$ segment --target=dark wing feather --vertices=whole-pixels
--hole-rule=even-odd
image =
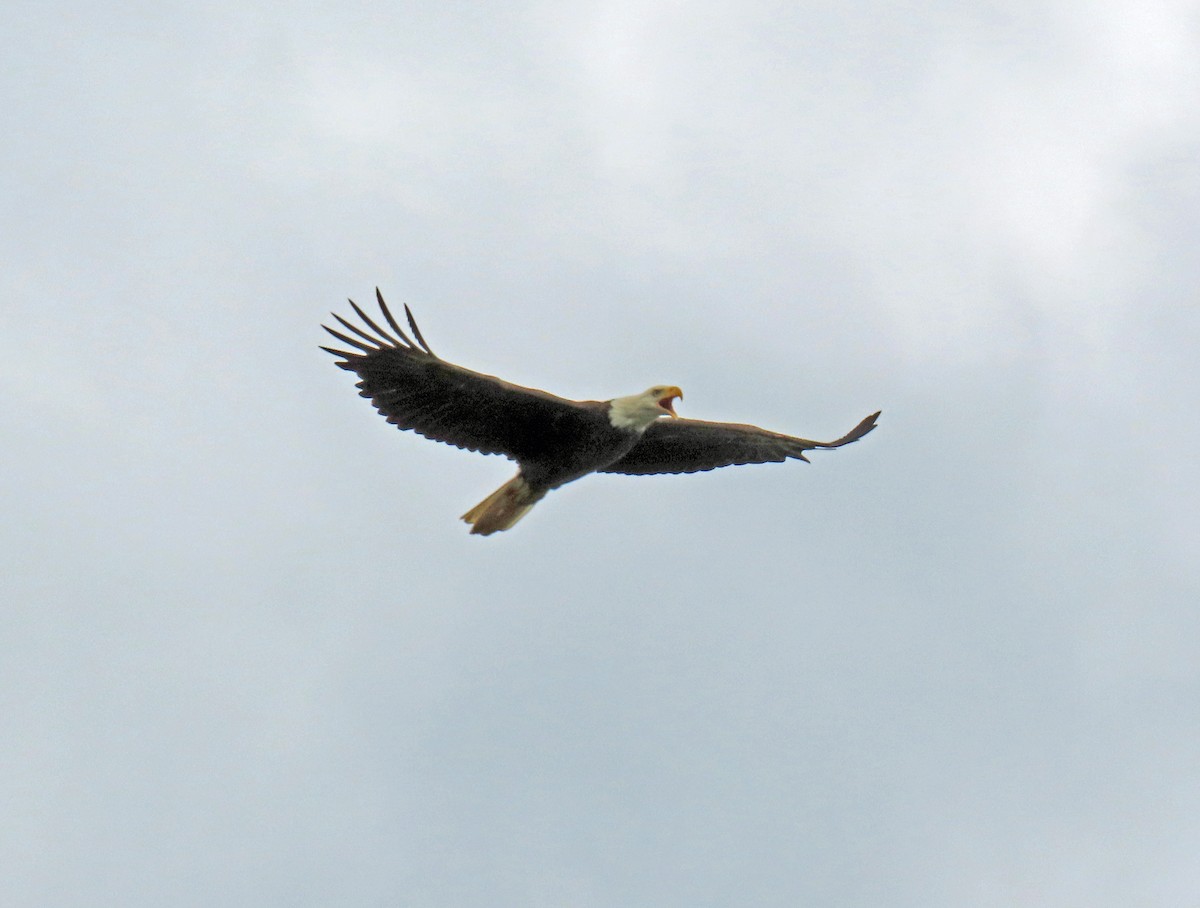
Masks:
[[[808,461],[803,452],[814,449],[835,448],[854,442],[872,430],[880,413],[876,412],[863,420],[849,433],[835,441],[821,442],[798,438],[768,431],[754,426],[683,419],[660,419],[651,425],[634,448],[621,459],[599,471],[633,475],[699,472],[732,465],[785,461],[788,457]]]
[[[413,430],[428,438],[485,454],[502,454],[516,460],[535,458],[550,426],[561,429],[575,419],[593,419],[586,406],[539,390],[522,387],[442,360],[430,350],[406,305],[405,312],[415,342],[398,324],[377,289],[379,307],[392,333],[385,331],[351,300],[350,304],[367,329],[355,325],[340,316],[333,316],[348,334],[323,325],[330,334],[353,349],[345,350],[321,347],[341,359],[336,365],[359,375],[358,389],[390,423],[404,430]]]

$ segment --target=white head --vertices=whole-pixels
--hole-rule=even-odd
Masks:
[[[632,429],[639,432],[643,431],[655,420],[662,416],[677,417],[672,405],[674,399],[681,399],[683,395],[681,389],[676,386],[658,385],[638,394],[625,397],[615,398],[610,401],[610,421],[615,428]]]

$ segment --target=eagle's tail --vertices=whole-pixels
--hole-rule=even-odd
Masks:
[[[532,488],[520,473],[463,515],[461,519],[472,525],[471,534],[486,535],[511,528],[546,494],[546,490],[536,490]]]

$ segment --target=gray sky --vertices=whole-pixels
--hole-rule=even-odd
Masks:
[[[0,902],[43,906],[374,905],[456,906],[1188,906],[1200,898],[1200,483],[1196,483],[1200,255],[1200,10],[1194,2],[861,4],[813,3],[222,4],[196,6],[19,3],[5,10],[0,85],[8,129],[0,140],[2,471],[0,687]],[[574,397],[613,397],[665,381],[684,387],[683,415],[752,422],[813,438],[835,437],[878,408],[881,428],[860,444],[799,463],[669,478],[592,477],[552,494],[512,533],[473,539],[456,517],[509,477],[512,466],[398,433],[377,417],[323,352],[319,322],[375,287],[413,307],[432,346],[445,358]]]

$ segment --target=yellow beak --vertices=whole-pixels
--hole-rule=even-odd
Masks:
[[[675,386],[672,386],[666,389],[666,393],[658,401],[659,406],[667,412],[672,417],[678,418],[678,414],[674,412],[673,401],[677,399],[682,399],[683,393],[681,389]]]

